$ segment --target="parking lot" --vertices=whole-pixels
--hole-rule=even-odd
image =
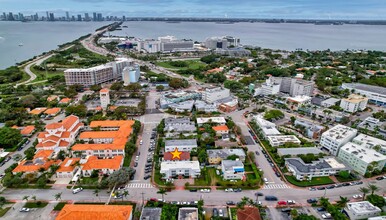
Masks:
[[[210,220],[212,216],[215,217],[215,216],[220,217],[228,218],[228,211],[227,207],[223,206],[219,206],[217,207],[204,207],[205,214],[205,218],[206,220]]]
[[[23,219],[28,220],[32,219],[37,220],[51,220],[55,219],[55,214],[51,213],[57,202],[47,204],[47,206],[43,208],[31,208],[29,212],[20,212],[20,209],[25,206],[25,202],[20,202],[22,203],[15,203],[13,206],[2,218],[3,219],[16,220],[14,219],[21,220]]]

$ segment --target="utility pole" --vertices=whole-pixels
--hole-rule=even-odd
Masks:
[[[142,207],[144,204],[144,194],[146,193],[142,192],[141,191],[142,199]]]

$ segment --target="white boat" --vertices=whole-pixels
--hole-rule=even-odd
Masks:
[[[19,43],[20,48],[22,45],[23,47],[23,43]]]

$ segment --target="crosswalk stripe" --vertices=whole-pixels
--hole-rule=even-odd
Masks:
[[[265,189],[285,189],[290,188],[288,185],[284,184],[269,184],[267,185],[266,185],[262,188]]]
[[[127,187],[128,188],[154,188],[152,184],[146,183],[130,183],[132,184],[128,184]]]

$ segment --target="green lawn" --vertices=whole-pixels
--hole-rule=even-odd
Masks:
[[[55,76],[62,75],[60,76],[64,76],[64,72],[62,71],[45,71],[34,69],[34,65],[31,66],[31,71],[37,75],[37,78],[32,82],[43,81],[41,80],[46,80]]]
[[[54,208],[53,210],[55,211],[59,211],[63,209],[63,207],[68,203],[64,202],[59,202]]]
[[[301,187],[305,187],[321,185],[332,184],[334,183],[328,176],[324,177],[311,178],[313,179],[310,181],[298,181],[294,176],[290,176],[286,175],[286,179],[292,184]]]
[[[48,203],[47,202],[43,202],[40,201],[36,202],[27,202],[24,207],[27,208],[43,208],[43,207],[47,206]]]
[[[181,61],[184,62],[188,65],[186,67],[182,67],[174,66],[172,64],[173,61],[157,62],[156,65],[166,68],[171,69],[181,70],[190,69],[197,69],[201,67],[205,67],[207,65],[199,60],[187,60],[185,61]]]
[[[4,208],[0,208],[0,217],[2,217],[6,214],[9,209],[11,209],[11,207],[8,207]]]
[[[94,185],[98,184],[98,179],[100,178],[96,177],[93,178],[89,177],[83,177],[81,180],[81,184],[90,185]]]

